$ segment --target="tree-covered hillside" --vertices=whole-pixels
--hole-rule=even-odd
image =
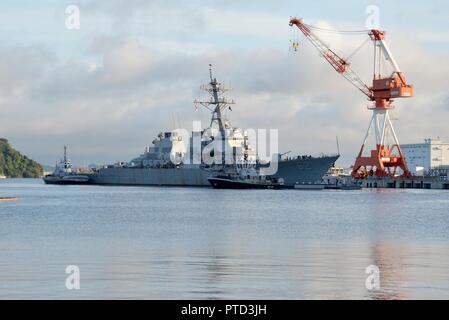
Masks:
[[[16,178],[18,177],[31,178],[39,177],[43,175],[43,170],[42,166],[38,163],[21,154],[10,146],[7,140],[3,138],[0,138],[0,175],[3,175],[7,177]]]

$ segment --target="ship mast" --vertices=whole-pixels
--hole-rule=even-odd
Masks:
[[[218,127],[220,134],[222,145],[222,163],[224,166],[224,156],[225,158],[224,150],[225,150],[224,146],[226,138],[226,129],[230,128],[229,124],[225,121],[223,117],[223,113],[224,109],[229,108],[231,111],[230,105],[235,104],[234,100],[228,100],[224,95],[225,92],[229,91],[229,89],[225,88],[221,83],[217,82],[217,79],[213,77],[212,70],[212,64],[209,64],[209,70],[210,82],[206,85],[201,86],[201,89],[209,93],[211,97],[207,100],[203,100],[195,99],[194,102],[196,108],[200,105],[211,111],[212,114],[210,123],[209,128],[213,128],[214,124]]]
[[[231,109],[229,105],[235,104],[234,100],[227,99],[224,95],[225,92],[230,91],[220,83],[213,77],[212,68],[212,64],[209,64],[209,68],[210,82],[206,85],[201,86],[201,89],[209,93],[212,96],[207,100],[203,100],[195,99],[194,103],[196,107],[200,105],[211,111],[212,115],[210,124],[208,128],[212,128],[216,124],[222,137],[225,137],[225,129],[229,128],[224,120],[223,115],[223,111],[227,108]]]
[[[210,63],[209,67],[210,79],[210,85],[212,89],[213,102],[210,104],[215,105],[214,112],[213,110],[210,126],[212,126],[214,121],[216,121],[219,127],[219,130],[223,138],[224,136],[224,126],[221,112],[221,108],[218,94],[219,92],[219,86],[217,82],[216,78],[213,78],[212,73],[212,66]]]

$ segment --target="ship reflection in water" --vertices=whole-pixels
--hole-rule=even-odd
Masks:
[[[80,298],[215,299],[391,299],[449,298],[449,222],[447,218],[448,194],[437,190],[338,191],[252,190],[237,191],[194,188],[63,186],[44,185],[39,180],[8,180],[0,182],[0,193],[13,192],[21,201],[0,203],[0,298]],[[66,265],[79,265],[81,276],[81,290],[65,289]],[[375,291],[366,290],[366,269],[370,264],[380,267],[380,289]],[[378,209],[388,207],[388,212]]]

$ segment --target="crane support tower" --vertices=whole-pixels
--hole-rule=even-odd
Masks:
[[[320,29],[306,24],[302,20],[295,17],[290,19],[290,26],[296,26],[335,70],[345,78],[374,103],[368,107],[372,112],[371,120],[361,147],[352,170],[352,176],[357,179],[363,179],[369,176],[384,177],[395,177],[399,175],[398,168],[402,169],[402,175],[409,178],[411,175],[396,135],[389,112],[393,107],[393,99],[412,97],[414,93],[413,86],[407,84],[404,76],[385,41],[385,32],[374,29],[365,31],[371,39],[374,46],[374,68],[372,85],[368,86],[351,67],[349,60],[341,57],[327,46],[313,31]],[[368,155],[364,155],[365,148],[372,129],[374,129],[376,146]],[[393,71],[388,75],[383,75],[381,66],[386,60],[391,66]]]

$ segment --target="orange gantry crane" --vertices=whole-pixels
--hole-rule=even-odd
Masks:
[[[385,32],[375,29],[366,31],[374,45],[374,75],[372,86],[368,86],[357,74],[352,68],[348,59],[344,59],[332,50],[319,38],[315,34],[312,30],[319,30],[319,28],[304,24],[303,19],[290,18],[290,26],[296,26],[309,40],[312,44],[335,70],[350,82],[374,103],[369,108],[372,112],[372,117],[361,148],[352,169],[352,177],[362,179],[369,176],[384,177],[394,177],[399,174],[398,168],[402,169],[402,175],[409,178],[411,175],[397,138],[389,113],[392,108],[393,99],[413,97],[413,87],[406,82],[405,77],[392,55],[385,41]],[[374,128],[375,134],[376,148],[364,157],[364,150],[372,128]],[[389,62],[393,70],[390,75],[382,75],[381,65],[385,60]]]

